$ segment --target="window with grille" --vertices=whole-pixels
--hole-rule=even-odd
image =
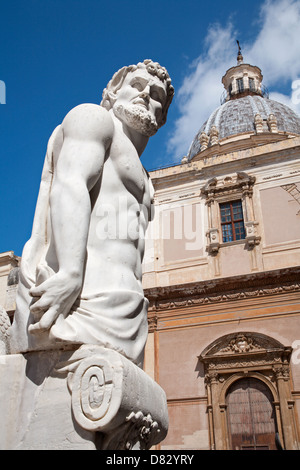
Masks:
[[[245,239],[246,235],[245,230],[243,215],[242,204],[241,200],[237,200],[220,204],[220,208],[221,222],[223,242],[228,242]]]
[[[237,84],[238,92],[240,93],[244,91],[244,85],[243,78],[239,78],[241,79],[237,79]]]
[[[255,83],[253,78],[249,78],[249,87],[250,91],[255,91]]]

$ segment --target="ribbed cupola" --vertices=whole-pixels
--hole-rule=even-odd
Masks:
[[[187,156],[182,159],[182,164],[189,161],[206,150],[212,148],[217,153],[223,145],[228,144],[235,149],[243,149],[253,146],[256,142],[258,146],[263,143],[276,141],[290,137],[300,135],[300,116],[287,106],[279,102],[269,99],[267,90],[262,84],[263,75],[259,67],[244,63],[242,52],[238,40],[237,64],[229,69],[222,78],[222,82],[225,88],[220,106],[213,110],[208,118],[201,126],[194,138],[189,149]]]

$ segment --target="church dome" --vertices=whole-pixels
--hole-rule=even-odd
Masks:
[[[237,66],[230,68],[226,73],[222,79],[225,89],[226,97],[218,108],[212,112],[208,119],[201,127],[199,131],[196,135],[190,147],[188,155],[188,161],[201,152],[216,144],[224,144],[230,140],[241,141],[247,139],[252,135],[260,135],[267,139],[274,137],[293,135],[300,135],[300,118],[295,112],[285,105],[268,98],[267,94],[261,84],[262,78],[261,70],[257,67],[244,63],[239,49],[238,61]]]
[[[287,106],[272,100],[258,96],[247,96],[236,100],[228,101],[213,112],[197,133],[190,148],[188,158],[191,159],[203,149],[203,144],[205,140],[201,136],[207,135],[209,139],[214,132],[218,137],[218,143],[224,141],[230,137],[238,135],[242,138],[244,134],[257,133],[258,122],[260,122],[262,133],[272,133],[271,120],[273,119],[274,125],[277,120],[277,129],[278,133],[283,133],[300,135],[300,117]],[[213,144],[210,138],[208,144],[205,148]]]

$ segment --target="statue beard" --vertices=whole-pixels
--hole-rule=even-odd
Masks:
[[[115,115],[123,122],[129,127],[146,136],[149,137],[153,136],[158,130],[159,126],[155,117],[147,110],[137,105],[132,104],[127,106],[122,105],[116,103],[113,108]]]

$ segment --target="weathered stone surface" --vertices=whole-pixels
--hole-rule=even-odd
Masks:
[[[115,449],[126,450],[134,447],[146,449],[159,442],[166,436],[168,425],[168,417],[165,393],[155,382],[133,363],[115,351],[90,345],[72,351],[52,351],[0,356],[0,412],[1,416],[0,439],[0,448],[18,450],[76,450]]]

